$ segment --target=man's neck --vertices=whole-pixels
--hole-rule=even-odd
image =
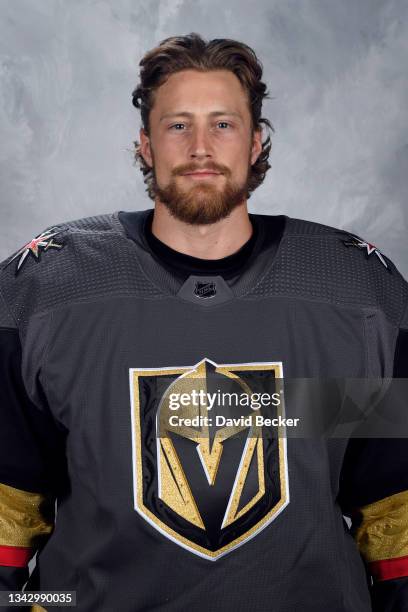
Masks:
[[[250,239],[252,232],[252,225],[249,218],[246,202],[234,209],[228,217],[210,225],[191,225],[174,218],[163,203],[156,200],[152,225],[152,233],[162,242],[171,248],[185,254],[202,259],[220,259],[236,252]]]

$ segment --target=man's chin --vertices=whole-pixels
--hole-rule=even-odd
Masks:
[[[209,184],[199,184],[191,186],[188,189],[176,188],[174,182],[170,189],[158,190],[157,195],[159,199],[167,208],[172,216],[185,223],[197,225],[206,225],[215,223],[229,216],[234,209],[245,201],[246,193],[244,190],[238,192],[230,189],[224,190]]]
[[[221,201],[217,199],[213,199],[206,197],[201,197],[185,200],[181,198],[176,201],[170,201],[165,204],[171,215],[179,220],[189,224],[198,225],[206,225],[215,223],[229,216],[235,206],[231,207],[229,202]]]
[[[171,215],[178,219],[178,220],[191,225],[207,225],[215,223],[227,217],[231,212],[230,208],[221,210],[218,208],[213,208],[205,204],[201,204],[196,203],[192,206],[183,206],[179,204],[175,207],[166,205]]]

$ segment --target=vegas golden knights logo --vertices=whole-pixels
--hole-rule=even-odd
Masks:
[[[217,364],[206,358],[197,364],[189,367],[130,369],[134,491],[134,509],[150,524],[173,542],[206,559],[216,560],[249,540],[270,524],[289,502],[289,496],[285,433],[282,427],[270,427],[260,424],[262,417],[284,417],[282,366],[281,362],[267,363]],[[281,399],[266,408],[258,404],[256,409],[247,402],[262,395]]]

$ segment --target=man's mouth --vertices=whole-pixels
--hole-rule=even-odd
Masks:
[[[211,177],[220,175],[222,173],[215,171],[211,170],[207,170],[203,169],[205,170],[194,171],[183,173],[183,176],[188,176],[194,178],[198,178],[198,179]]]

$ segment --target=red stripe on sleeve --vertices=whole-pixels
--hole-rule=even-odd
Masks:
[[[388,580],[408,576],[408,555],[401,557],[376,561],[369,564],[370,571],[374,579],[379,581],[384,580]]]
[[[28,563],[32,556],[33,552],[31,548],[23,547],[17,547],[2,545],[0,545],[0,566],[25,567]]]

